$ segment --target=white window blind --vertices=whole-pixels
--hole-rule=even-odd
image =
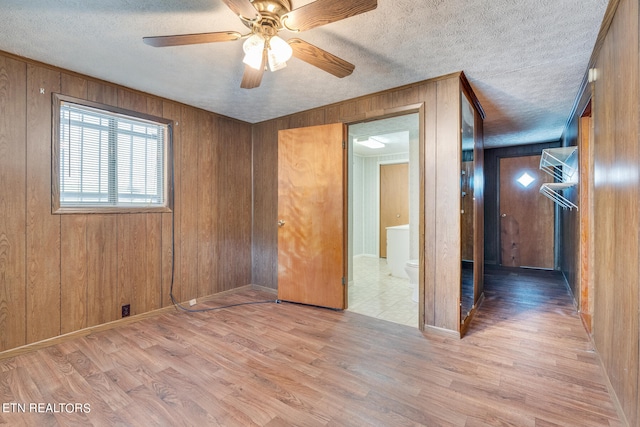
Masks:
[[[166,124],[67,102],[62,100],[60,106],[59,139],[59,183],[61,207],[149,207],[166,205],[166,159],[168,128]]]

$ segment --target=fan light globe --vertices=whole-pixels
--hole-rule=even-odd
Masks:
[[[257,70],[261,68],[262,62],[262,56],[265,43],[265,39],[261,35],[257,34],[254,34],[246,40],[243,45],[243,49],[245,53],[245,58],[244,56],[243,62],[249,66]]]
[[[274,36],[268,39],[268,50],[267,54],[269,67],[272,72],[286,67],[286,62],[292,57],[292,49],[287,42],[278,36]],[[266,42],[264,37],[258,34],[254,34],[244,42],[243,47],[245,54],[243,62],[254,69],[258,70],[262,64],[262,58],[264,47]]]
[[[284,63],[290,59],[292,55],[293,51],[290,45],[286,41],[281,38],[277,36],[272,36],[269,41],[269,53],[273,55],[276,60],[281,63]]]
[[[286,61],[290,59],[292,55],[292,50],[291,46],[281,38],[277,36],[273,36],[269,41],[268,59],[270,70],[273,72],[286,67]]]

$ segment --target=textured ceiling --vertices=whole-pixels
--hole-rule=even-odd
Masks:
[[[149,36],[234,30],[246,34],[246,28],[220,0],[0,0],[0,49],[12,53],[253,123],[462,70],[466,74],[486,113],[485,142],[488,147],[558,140],[566,122],[588,63],[608,0],[379,0],[376,10],[297,34],[281,31],[282,38],[299,37],[354,64],[356,68],[351,76],[339,79],[295,58],[291,59],[285,69],[266,73],[259,88],[248,90],[239,88],[242,74],[242,41],[187,46],[156,48],[143,44],[142,37]],[[307,0],[291,0],[294,9],[311,2]]]

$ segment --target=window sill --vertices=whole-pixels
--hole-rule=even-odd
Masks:
[[[149,213],[172,213],[172,208],[164,206],[160,207],[106,207],[88,206],[86,207],[61,207],[52,209],[52,214],[56,215],[59,214],[126,214]]]

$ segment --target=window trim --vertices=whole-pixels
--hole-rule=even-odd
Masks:
[[[173,193],[174,189],[173,176],[173,124],[172,120],[134,111],[56,93],[52,93],[52,123],[51,182],[52,214],[97,214],[120,213],[153,213],[173,212]],[[60,199],[60,112],[62,102],[72,103],[112,113],[155,122],[167,125],[167,136],[164,165],[165,193],[165,204],[161,206],[102,206],[98,205],[90,206],[61,206]]]

